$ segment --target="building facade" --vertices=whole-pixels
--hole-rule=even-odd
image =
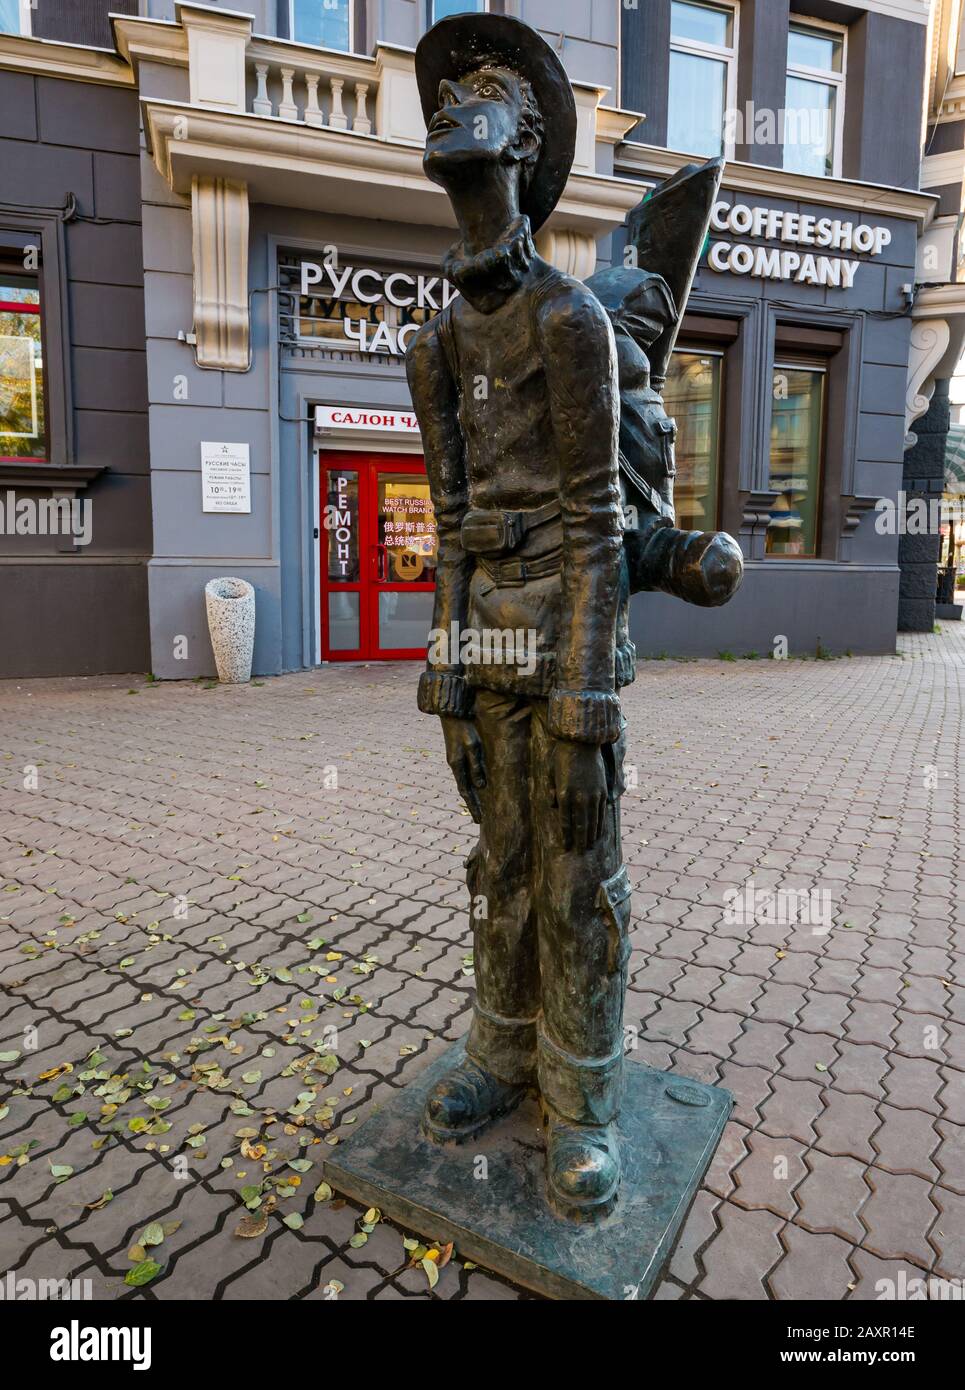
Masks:
[[[0,93],[19,111],[25,82],[58,115],[11,137],[25,172],[17,193],[33,218],[84,187],[52,136],[68,128],[91,166],[91,200],[78,224],[60,214],[60,236],[98,239],[106,295],[69,293],[76,260],[43,261],[44,368],[59,346],[73,380],[72,412],[97,414],[102,435],[54,454],[54,438],[19,465],[104,470],[75,484],[93,501],[94,541],[51,564],[36,538],[0,536],[1,563],[50,593],[41,623],[32,619],[28,589],[6,621],[2,674],[42,673],[27,651],[66,597],[89,616],[70,637],[92,652],[62,651],[59,670],[136,669],[133,651],[162,679],[212,673],[202,594],[206,580],[229,573],[251,581],[257,593],[255,670],[267,674],[332,661],[420,656],[431,619],[435,531],[402,359],[408,338],[452,293],[439,271],[454,230],[447,198],[420,171],[424,130],[414,83],[413,48],[433,16],[475,6],[444,0],[285,0],[235,9],[151,2],[74,7],[69,34],[0,35]],[[635,598],[631,629],[641,655],[893,650],[899,609],[899,527],[883,524],[902,487],[912,368],[917,404],[935,360],[912,361],[919,262],[935,228],[939,195],[918,189],[930,7],[916,0],[840,4],[809,0],[801,17],[783,0],[639,0],[490,0],[536,26],[558,48],[573,82],[580,117],[576,160],[563,200],[538,240],[543,255],[579,278],[626,256],[625,219],[653,185],[694,159],[725,155],[724,183],[667,386],[668,409],[678,420],[678,525],[731,531],[745,551],[746,583],[728,608],[700,612],[657,594]],[[116,358],[96,360],[97,396],[85,382],[85,313],[94,312]],[[116,151],[76,115],[112,106]],[[105,207],[108,152],[115,184],[124,175],[127,218]],[[84,627],[115,628],[121,602],[131,624],[96,650]],[[92,606],[81,588],[96,565],[107,574]],[[132,519],[117,531],[102,500],[113,497]],[[124,262],[124,239],[137,242],[138,264]],[[17,563],[12,545],[35,547]]]

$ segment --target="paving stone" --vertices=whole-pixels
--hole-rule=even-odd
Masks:
[[[865,1165],[851,1158],[830,1156],[812,1149],[808,1155],[809,1174],[796,1190],[795,1197],[800,1209],[795,1222],[813,1233],[832,1233],[853,1244],[859,1244],[865,1233],[859,1214],[869,1195],[869,1188],[864,1180]]]
[[[850,1156],[860,1161],[869,1162],[874,1160],[876,1153],[871,1141],[872,1134],[879,1128],[881,1121],[874,1101],[867,1096],[829,1091],[825,1093],[825,1109],[815,1122],[818,1148],[826,1154]]]
[[[840,1300],[846,1297],[853,1276],[847,1261],[853,1247],[835,1235],[817,1235],[789,1224],[780,1235],[788,1250],[785,1256],[768,1277],[768,1284],[775,1298],[807,1301]]]
[[[804,1159],[805,1146],[785,1138],[771,1138],[761,1133],[751,1133],[748,1137],[749,1154],[732,1172],[737,1186],[728,1199],[733,1203],[749,1210],[765,1209],[788,1219],[796,1215],[798,1209],[794,1194],[796,1188],[808,1174]]]
[[[717,1232],[718,1228],[714,1214],[720,1202],[712,1193],[705,1190],[698,1193],[690,1210],[668,1267],[668,1273],[682,1285],[688,1287],[699,1281],[703,1273],[702,1264],[699,1259],[699,1251]]]
[[[877,1108],[882,1125],[874,1134],[871,1141],[877,1152],[876,1165],[893,1173],[912,1173],[933,1183],[938,1177],[938,1169],[932,1157],[938,1145],[938,1136],[931,1116],[922,1111],[900,1109],[883,1104]]]
[[[935,1256],[925,1237],[935,1221],[936,1207],[929,1197],[929,1184],[915,1176],[896,1176],[873,1167],[866,1170],[872,1193],[862,1211],[862,1219],[868,1231],[862,1245],[883,1259],[900,1259],[929,1268]]]
[[[804,1081],[791,1081],[779,1076],[772,1080],[772,1095],[762,1106],[761,1128],[764,1133],[778,1137],[789,1136],[807,1144],[813,1143],[815,1138],[813,1122],[823,1109],[822,1089],[817,1085]]]
[[[764,1282],[769,1271],[785,1253],[777,1234],[784,1224],[782,1218],[765,1211],[747,1211],[723,1201],[717,1209],[720,1230],[703,1252],[702,1259],[706,1272],[698,1287],[705,1297],[744,1300],[764,1300],[769,1296]]]
[[[856,1301],[903,1301],[914,1295],[920,1296],[927,1291],[928,1272],[912,1267],[908,1262],[897,1260],[883,1260],[865,1249],[855,1249],[851,1256],[851,1265],[855,1272],[854,1287],[847,1297]]]
[[[965,1197],[937,1186],[932,1193],[933,1199],[939,1208],[940,1214],[930,1231],[930,1239],[938,1253],[934,1268],[936,1272],[945,1278],[951,1278],[961,1281],[965,1280]]]
[[[959,1194],[965,1194],[965,1126],[955,1124],[940,1119],[935,1125],[941,1137],[940,1145],[933,1155],[933,1160],[940,1170],[941,1175],[939,1180],[941,1185]]]

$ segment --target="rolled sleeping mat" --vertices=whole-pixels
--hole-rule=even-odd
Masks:
[[[628,531],[624,536],[629,572],[630,592],[661,591],[698,606],[715,607],[728,602],[740,586],[743,576],[743,557],[739,546],[728,534],[721,532],[684,531],[671,526],[659,526],[647,533]]]

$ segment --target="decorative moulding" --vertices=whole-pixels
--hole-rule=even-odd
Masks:
[[[868,220],[866,210],[872,191],[875,216],[911,218],[919,223],[919,232],[930,224],[936,213],[938,198],[934,194],[857,181],[800,175],[780,169],[729,159],[725,167],[721,188],[731,192],[789,199],[793,201],[850,209],[861,220]],[[694,156],[657,146],[628,140],[618,146],[614,156],[620,173],[636,177],[663,180],[692,160]]]
[[[123,59],[105,51],[40,39],[0,33],[0,69],[25,71],[34,74],[88,82],[100,82],[110,85],[130,87],[134,86],[134,73]]]
[[[161,99],[141,100],[146,137],[157,168],[173,190],[186,196],[195,174],[231,178],[247,183],[251,201],[330,211],[335,207],[344,215],[385,219],[385,187],[391,183],[393,217],[398,221],[452,228],[455,222],[446,195],[423,175],[421,147],[385,138],[231,112],[224,112]],[[571,228],[598,238],[619,226],[641,197],[640,185],[633,180],[594,173],[572,175],[550,225]]]
[[[247,185],[215,177],[194,175],[191,185],[194,286],[194,330],[196,337],[196,359],[199,367],[246,372],[249,366],[248,255],[249,208]]]
[[[943,318],[914,321],[911,329],[909,366],[906,396],[905,424],[906,428],[905,449],[911,448],[917,441],[917,436],[912,433],[912,424],[927,412],[935,386],[935,372],[948,347],[951,335],[948,323]]]

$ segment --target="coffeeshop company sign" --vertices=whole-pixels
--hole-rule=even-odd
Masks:
[[[423,323],[448,305],[457,293],[442,275],[409,270],[379,269],[372,266],[344,263],[333,247],[331,252],[319,262],[301,260],[300,265],[300,293],[303,300],[310,296],[326,300],[339,308],[343,334],[348,344],[357,352],[403,357],[411,339]]]
[[[777,208],[717,202],[711,216],[711,238],[707,259],[711,271],[847,290],[853,286],[864,256],[870,260],[880,256],[893,238],[887,227],[859,221],[855,217],[810,215]]]

